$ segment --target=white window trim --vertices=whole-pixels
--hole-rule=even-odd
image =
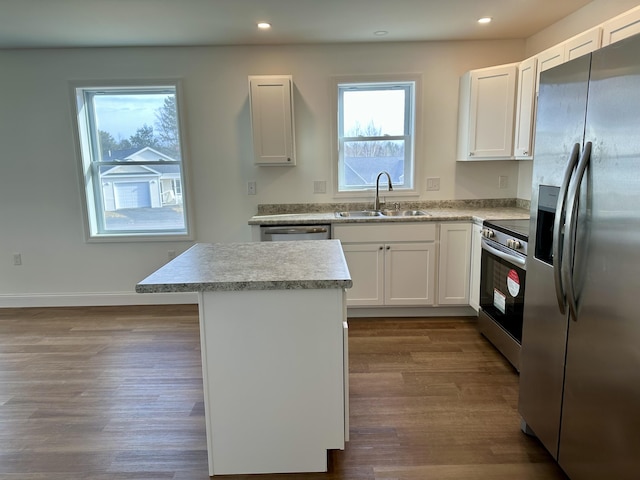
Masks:
[[[346,83],[378,83],[415,82],[414,99],[414,184],[412,189],[395,190],[388,195],[385,189],[383,197],[394,197],[415,198],[420,196],[420,173],[421,169],[420,160],[422,156],[422,74],[418,73],[398,74],[358,75],[337,76],[331,77],[331,162],[333,193],[334,199],[345,200],[351,199],[359,200],[372,198],[372,194],[376,188],[350,191],[346,192],[339,192],[339,178],[338,111],[338,85]]]
[[[163,79],[73,80],[69,82],[69,89],[72,111],[73,139],[76,155],[79,189],[83,219],[84,236],[87,243],[160,242],[193,241],[195,237],[191,196],[192,198],[189,166],[184,114],[184,98],[181,80],[175,78]],[[78,101],[77,90],[83,88],[87,89],[125,87],[161,87],[170,86],[175,88],[179,130],[181,139],[180,145],[181,153],[183,191],[182,198],[185,214],[185,233],[170,234],[163,232],[154,233],[144,232],[138,234],[134,232],[101,234],[97,232],[96,220],[89,210],[89,203],[96,204],[93,195],[93,189],[85,189],[86,177],[86,170],[92,167],[89,161],[91,157],[88,151],[89,146],[83,140],[87,135],[85,116],[80,110],[81,106]]]

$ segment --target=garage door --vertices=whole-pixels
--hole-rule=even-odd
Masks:
[[[123,182],[114,184],[115,204],[117,209],[151,207],[151,202],[149,182]]]

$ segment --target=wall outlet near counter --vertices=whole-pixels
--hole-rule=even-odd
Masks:
[[[427,178],[426,189],[428,191],[439,191],[440,189],[440,177],[429,177]]]
[[[22,265],[22,261],[21,254],[19,253],[14,253],[13,256],[13,264],[14,266],[18,266]]]
[[[508,176],[499,176],[499,181],[498,183],[499,189],[504,189],[508,188]]]

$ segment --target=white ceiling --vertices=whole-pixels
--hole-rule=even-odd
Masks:
[[[586,5],[591,0],[0,0],[0,48],[151,46],[292,44],[309,43],[420,41],[526,38]],[[274,27],[269,31],[258,31],[255,24],[260,21],[269,21]],[[489,25],[480,25],[475,21],[481,16],[491,16],[495,20]],[[374,31],[388,31],[386,36],[375,36]]]

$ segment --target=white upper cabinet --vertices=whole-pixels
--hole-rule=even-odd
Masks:
[[[251,121],[253,137],[254,160],[256,165],[277,165],[292,166],[296,164],[295,152],[294,118],[293,109],[293,82],[291,76],[249,76]]]
[[[602,43],[602,27],[598,26],[586,31],[567,40],[536,55],[538,68],[536,87],[536,91],[538,91],[540,73],[561,64],[581,56],[592,52],[600,48]]]
[[[533,154],[534,121],[535,117],[537,69],[537,57],[532,57],[520,63],[518,70],[518,83],[517,94],[516,117],[514,140],[514,154],[517,159],[531,159]]]
[[[461,161],[474,160],[496,160],[513,159],[513,140],[517,71],[517,63],[469,71],[460,78],[459,102],[458,149],[457,159]]]
[[[598,26],[584,32],[571,38],[564,43],[565,57],[565,61],[569,61],[594,51],[600,48],[602,43],[602,28]]]
[[[537,60],[537,64],[538,78],[540,73],[561,64],[565,62],[564,45],[560,44],[543,51],[536,56]]]
[[[608,21],[603,24],[602,47],[606,46],[633,35],[640,33],[640,6],[639,6]]]

